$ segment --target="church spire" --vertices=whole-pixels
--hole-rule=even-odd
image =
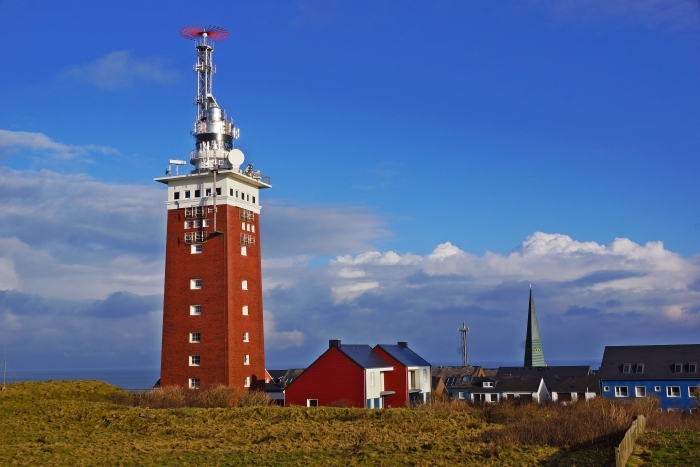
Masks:
[[[528,315],[527,331],[525,348],[524,365],[526,367],[542,367],[546,366],[544,359],[540,338],[536,314],[534,300],[532,292],[532,287],[530,284],[530,291]]]

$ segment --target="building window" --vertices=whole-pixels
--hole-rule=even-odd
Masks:
[[[198,254],[202,253],[202,244],[195,244],[191,245],[191,254]]]
[[[488,381],[484,381],[483,383],[483,387],[493,387],[493,382]]]
[[[254,195],[252,198],[252,203],[255,204],[256,202],[256,198]]]
[[[195,198],[199,198],[201,195],[201,191],[199,190],[195,190],[194,192],[194,196]]]
[[[629,374],[631,371],[631,365],[630,363],[626,363],[622,365],[624,366],[623,367],[622,372],[626,374]]]
[[[248,194],[246,194],[246,201],[248,201],[249,203],[250,199],[250,195]]]
[[[604,386],[603,390],[604,392],[608,392],[610,391],[610,387],[608,386]]]
[[[243,335],[243,342],[249,342],[249,334],[248,332],[244,332]]]
[[[696,373],[697,371],[697,363],[693,362],[690,362],[688,366],[688,372],[691,373]]]
[[[193,227],[196,228],[202,227],[201,226],[201,221],[199,220],[195,220],[193,223]]]
[[[216,190],[216,194],[217,196],[221,196],[222,192],[222,189],[219,187],[217,187]]]
[[[200,279],[192,279],[190,282],[190,288],[194,290],[196,290],[201,289],[202,285],[202,280]]]
[[[680,397],[680,387],[678,386],[667,386],[667,397]]]
[[[626,386],[616,386],[615,389],[615,397],[628,397],[628,387]]]
[[[465,393],[463,391],[459,391],[461,392],[458,392],[458,398],[460,399],[464,399],[465,397]]]
[[[498,400],[498,395],[496,394],[490,394],[490,401],[493,402],[497,402]]]
[[[192,366],[200,366],[200,356],[198,355],[194,355],[190,356],[190,361],[189,365]]]
[[[692,386],[688,388],[689,397],[696,398],[700,397],[700,386]]]
[[[250,380],[250,376],[246,376],[244,379],[244,387],[250,387],[251,383]]]
[[[428,371],[427,369],[423,369],[423,381],[426,382],[427,380],[427,371]]]
[[[654,389],[655,392],[660,392],[661,390],[661,386],[655,386]]]
[[[636,366],[636,373],[643,373],[644,371],[644,364],[642,363],[638,363]]]
[[[248,282],[247,280],[243,280],[242,283],[242,290],[248,290]]]
[[[370,386],[375,386],[375,377],[374,372],[370,372]]]
[[[248,354],[244,355],[243,362],[244,365],[250,365],[250,358]]]
[[[185,229],[189,229],[193,226],[192,225],[190,221],[185,221],[184,223],[184,227]]]
[[[251,230],[250,225],[251,224],[246,224],[246,230],[249,231]]]
[[[190,308],[190,315],[200,315],[201,313],[201,305],[191,305]]]
[[[307,399],[307,407],[318,407],[318,400],[316,399]]]
[[[211,188],[206,188],[205,192],[205,196],[211,196]]]
[[[243,256],[247,256],[247,247],[245,246],[241,246],[241,255]]]
[[[191,198],[191,192],[188,190],[187,189],[184,193],[185,197],[185,199],[187,199]]]
[[[251,230],[254,234],[255,232],[255,225],[253,225],[255,224],[251,225]]]
[[[208,227],[210,226],[210,222],[209,219],[204,219],[202,222],[203,227]]]
[[[245,230],[246,226],[246,223],[244,222],[242,222],[242,230]]]
[[[174,193],[174,200],[179,200],[180,198],[180,193],[181,192],[177,191],[175,192]]]
[[[200,333],[198,332],[194,332],[190,333],[190,343],[200,343]]]
[[[230,192],[230,196],[233,196],[234,192],[233,194],[233,190],[231,187]]]
[[[636,386],[635,389],[635,396],[638,397],[646,397],[646,387],[642,386]]]
[[[192,389],[199,389],[200,385],[200,379],[198,378],[190,378],[189,381],[189,388]]]
[[[242,306],[242,315],[246,315],[247,317],[248,313],[248,307],[249,306],[246,305]]]
[[[682,373],[682,367],[683,367],[682,363],[675,363],[674,366],[674,373]]]
[[[237,189],[235,192],[235,197],[238,198],[239,196],[239,192]]]

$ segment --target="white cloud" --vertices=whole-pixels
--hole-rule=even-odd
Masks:
[[[332,287],[331,289],[335,302],[339,303],[352,300],[360,296],[367,291],[378,288],[380,283],[372,281],[370,282],[358,282]]]
[[[131,52],[126,50],[112,52],[86,65],[72,67],[61,74],[62,78],[74,79],[92,84],[97,87],[107,89],[115,89],[130,86],[139,81],[148,81],[160,84],[170,84],[178,74],[166,68],[165,62],[161,59],[139,59],[132,57]]]
[[[300,347],[304,344],[305,338],[303,333],[296,329],[291,331],[278,331],[276,322],[273,314],[265,310],[263,315],[264,319],[265,344],[267,349],[283,350],[292,347]]]
[[[10,154],[21,150],[39,152],[45,153],[57,158],[68,159],[96,152],[106,154],[117,153],[117,149],[102,146],[90,145],[77,146],[75,145],[68,145],[54,141],[50,138],[42,133],[38,133],[19,131],[12,131],[0,129],[0,154]]]

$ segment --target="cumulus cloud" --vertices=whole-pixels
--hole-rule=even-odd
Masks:
[[[76,146],[57,142],[42,133],[38,133],[19,131],[12,131],[0,129],[0,155],[7,155],[22,151],[41,152],[62,159],[69,159],[93,153],[113,154],[118,152],[116,149],[103,146],[90,145]]]
[[[159,84],[170,84],[176,78],[177,73],[167,68],[163,59],[141,59],[133,57],[129,50],[112,52],[87,64],[73,67],[65,71],[60,75],[64,78],[74,79],[91,84],[97,87],[107,89],[115,89],[130,86],[139,81],[153,82]]]
[[[266,348],[270,349],[279,350],[287,349],[291,347],[300,347],[304,344],[305,338],[303,333],[296,329],[289,331],[278,331],[276,322],[273,314],[267,311],[264,311],[264,320],[265,340]]]

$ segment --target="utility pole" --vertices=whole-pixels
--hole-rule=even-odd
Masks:
[[[468,337],[469,329],[464,322],[459,330],[461,335],[462,353],[462,360],[463,366],[468,366]]]

